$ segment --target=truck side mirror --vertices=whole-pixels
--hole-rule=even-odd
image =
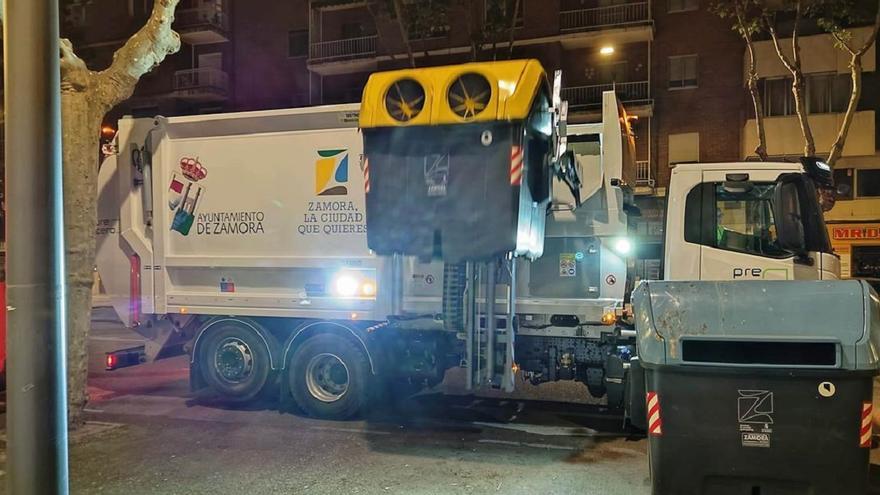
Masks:
[[[788,180],[782,179],[775,187],[774,193],[773,210],[776,226],[778,244],[782,248],[800,255],[805,252],[806,246],[803,222],[803,217],[800,206],[799,189],[796,180]]]
[[[581,183],[580,174],[578,168],[578,164],[573,150],[567,150],[561,156],[555,167],[554,166],[557,179],[565,183],[568,187],[575,200],[575,205],[580,207],[581,201],[580,193]]]

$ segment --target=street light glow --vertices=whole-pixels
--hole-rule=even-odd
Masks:
[[[605,56],[613,54],[615,50],[613,46],[607,45],[609,46],[602,46],[600,50],[600,54],[605,55]]]

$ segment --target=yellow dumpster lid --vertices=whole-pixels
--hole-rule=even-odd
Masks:
[[[520,60],[471,63],[447,66],[407,69],[373,73],[365,86],[361,103],[359,122],[361,128],[393,127],[419,125],[435,125],[490,121],[509,121],[526,119],[536,96],[543,89],[549,97],[550,90],[546,72],[537,60]]]

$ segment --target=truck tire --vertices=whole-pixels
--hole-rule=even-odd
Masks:
[[[308,415],[318,418],[340,420],[351,418],[364,410],[369,401],[372,378],[368,360],[360,348],[346,338],[333,334],[320,334],[309,338],[295,351],[288,365],[288,373],[289,387],[295,401]]]
[[[235,403],[247,402],[257,396],[266,386],[271,371],[270,356],[266,344],[254,330],[245,324],[230,320],[218,324],[205,335],[205,340],[200,346],[201,350],[198,362],[199,370],[206,384],[226,400]]]

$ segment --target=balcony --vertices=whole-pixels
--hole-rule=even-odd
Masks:
[[[612,36],[616,42],[625,42],[647,41],[653,39],[653,28],[649,2],[637,2],[618,5],[572,10],[566,10],[559,13],[560,32],[562,36],[562,43],[567,48],[581,47],[597,42],[600,36],[605,43]]]
[[[638,160],[636,163],[636,186],[646,186],[653,187],[655,182],[652,176],[650,168],[650,162],[647,160]]]
[[[176,71],[174,75],[174,88],[173,97],[192,102],[218,102],[227,100],[229,96],[229,81],[228,74],[219,69],[209,68],[196,68]]]
[[[310,68],[323,75],[354,72],[375,69],[377,50],[378,35],[360,37],[326,41],[311,42],[308,64]]]
[[[651,105],[649,81],[637,81],[635,82],[616,83],[571,87],[563,88],[561,93],[562,99],[567,100],[569,104],[569,112],[576,113],[596,111],[601,110],[602,94],[607,91],[615,91],[622,103],[626,106],[628,111],[633,107]],[[629,112],[637,114],[640,112]]]
[[[560,11],[560,30],[565,31],[577,31],[630,25],[649,22],[651,18],[648,3],[643,2],[584,9]]]
[[[197,8],[183,9],[177,11],[175,15],[174,28],[179,34],[182,42],[194,45],[228,42],[228,18],[220,2],[205,4]]]

